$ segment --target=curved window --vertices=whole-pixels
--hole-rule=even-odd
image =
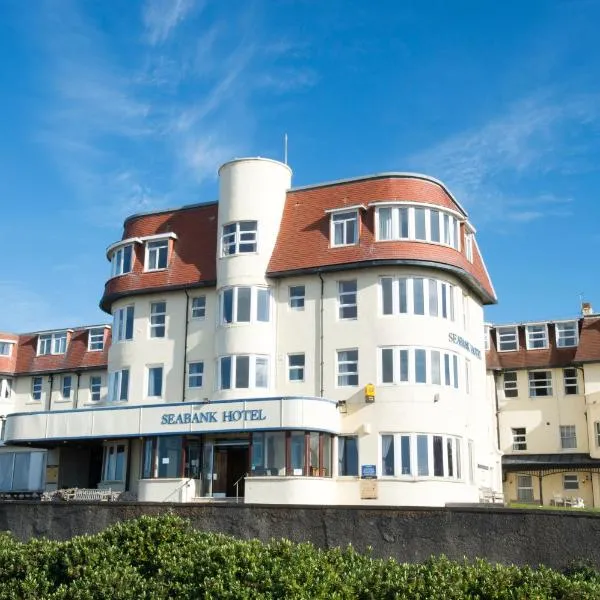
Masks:
[[[111,277],[113,277],[131,272],[132,268],[133,245],[129,244],[121,247],[114,251],[111,258]]]
[[[460,383],[459,374],[459,364],[463,359],[453,352],[441,349],[419,348],[395,346],[379,348],[379,383],[392,385],[407,384],[419,384],[442,385],[448,387],[459,388]]]
[[[450,214],[443,211],[431,208],[408,206],[386,206],[376,207],[377,229],[376,241],[413,240],[423,241],[447,245],[460,251],[460,221]]]
[[[383,316],[406,314],[438,317],[455,321],[455,286],[443,280],[416,277],[380,277],[380,311]]]
[[[220,390],[235,389],[240,389],[261,388],[265,389],[269,387],[269,360],[268,356],[260,355],[232,355],[221,357],[218,362],[218,386]]]
[[[440,434],[404,433],[381,434],[380,439],[380,450],[381,472],[383,477],[392,477],[413,479],[426,478],[440,478],[458,480],[463,480],[462,449],[462,438],[455,436]]]
[[[271,317],[271,294],[269,288],[245,286],[239,286],[225,289],[220,293],[219,300],[219,320],[221,325],[229,325],[235,323],[269,322]]]
[[[223,226],[221,240],[221,256],[227,256],[248,253],[253,253],[257,251],[257,221],[238,221],[240,222],[231,223]]]

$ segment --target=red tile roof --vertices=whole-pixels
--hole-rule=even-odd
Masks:
[[[13,351],[13,363],[11,368],[4,370],[0,364],[0,372],[9,375],[19,375],[31,373],[62,372],[75,372],[79,370],[86,370],[95,368],[106,369],[107,365],[108,352],[111,342],[111,328],[105,327],[105,343],[103,351],[88,351],[88,338],[89,332],[88,328],[78,328],[69,333],[67,337],[67,348],[66,353],[53,355],[37,355],[39,333],[31,333],[11,336],[18,340],[16,347]],[[98,324],[97,329],[105,326]],[[0,334],[1,339],[5,334]]]
[[[9,356],[0,356],[0,374],[12,374],[15,369],[17,353],[17,348],[18,336],[14,334],[0,332],[0,340],[11,341],[15,342],[12,348],[11,355]]]
[[[581,362],[600,361],[600,316],[583,317],[580,327],[580,340],[576,355],[574,360]]]

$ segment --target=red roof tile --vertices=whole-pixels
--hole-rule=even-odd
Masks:
[[[14,371],[16,363],[17,352],[17,348],[18,336],[14,334],[0,332],[0,340],[11,341],[16,342],[12,349],[10,356],[0,356],[0,374],[12,374]]]
[[[595,361],[600,361],[600,317],[596,316],[583,318],[580,327],[580,339],[575,358],[576,361],[584,362]]]

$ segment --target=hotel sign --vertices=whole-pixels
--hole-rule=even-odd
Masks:
[[[480,350],[472,345],[469,341],[454,333],[449,333],[449,341],[454,344],[458,345],[466,350],[479,359],[483,358]]]
[[[202,411],[194,411],[191,413],[163,413],[161,417],[161,425],[178,425],[198,423],[224,423],[256,421],[263,421],[268,418],[264,413],[264,409],[244,410]]]

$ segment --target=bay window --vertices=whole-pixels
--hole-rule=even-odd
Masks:
[[[129,243],[128,245],[122,246],[114,251],[111,258],[111,277],[114,277],[131,272],[132,268],[133,246]]]
[[[257,252],[257,221],[240,221],[232,223],[223,226],[221,238],[221,257],[230,256],[239,254],[252,253]]]
[[[218,364],[218,384],[220,390],[235,389],[243,389],[260,388],[265,389],[269,387],[269,359],[267,356],[255,355],[228,355],[220,358]]]
[[[407,314],[431,316],[454,320],[454,286],[446,282],[436,279],[426,279],[418,277],[380,277],[380,308],[382,316]]]
[[[229,288],[223,290],[220,295],[220,323],[223,325],[229,325],[235,323],[269,322],[271,318],[271,293],[269,288],[250,286],[238,286]]]
[[[108,386],[109,396],[109,400],[113,402],[124,401],[128,401],[129,375],[129,369],[122,369],[120,370],[109,373],[109,382]]]
[[[113,314],[113,341],[117,342],[133,340],[134,310],[134,305],[129,306],[115,310]]]

